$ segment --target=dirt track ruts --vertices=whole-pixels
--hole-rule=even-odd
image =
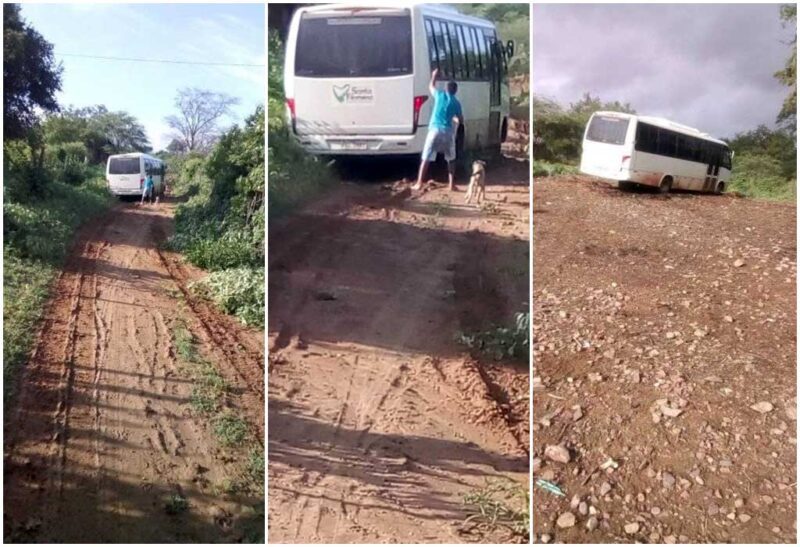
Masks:
[[[528,463],[528,369],[520,365],[479,361],[455,341],[456,332],[487,328],[487,321],[509,322],[528,300],[528,163],[510,163],[490,171],[489,209],[463,205],[463,193],[451,193],[440,187],[421,195],[409,191],[408,184],[343,184],[324,198],[270,230],[269,267],[269,542],[448,542],[501,541],[508,538],[500,531],[468,533],[461,525],[466,516],[463,495],[503,476],[526,487]]]
[[[157,247],[171,229],[172,203],[162,203],[159,207],[118,204],[113,211],[83,228],[55,285],[44,316],[34,352],[21,377],[16,408],[6,412],[4,478],[4,537],[6,541],[61,542],[194,542],[239,541],[253,528],[255,498],[243,493],[228,495],[220,493],[220,485],[239,474],[237,450],[220,449],[207,418],[197,416],[190,408],[192,382],[178,363],[172,335],[179,316],[199,339],[201,354],[217,366],[236,392],[231,401],[255,427],[263,423],[263,378],[259,363],[263,362],[262,333],[244,329],[184,292],[192,307],[183,310],[176,296],[195,275],[173,255]],[[175,516],[164,510],[173,495],[186,498],[189,509]],[[241,373],[248,364],[256,371],[248,375]]]

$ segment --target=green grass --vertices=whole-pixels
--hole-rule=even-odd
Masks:
[[[527,542],[530,527],[529,496],[528,490],[522,486],[507,480],[505,481],[490,481],[482,488],[471,492],[465,495],[464,500],[468,516],[465,520],[465,524],[479,525],[493,529],[498,528],[503,528],[507,530],[516,538],[521,539]]]
[[[268,167],[269,219],[275,220],[292,212],[328,187],[333,179],[331,171],[325,163],[303,151],[294,141],[286,122],[283,88],[283,63],[284,57],[283,46],[276,33],[270,31],[268,48],[269,64],[267,117],[268,121]]]
[[[18,202],[7,202],[3,204],[4,212],[3,284],[4,304],[3,361],[4,403],[9,406],[15,392],[18,376],[32,349],[38,324],[49,295],[50,286],[61,266],[78,227],[83,223],[107,210],[114,199],[107,193],[103,180],[92,180],[78,186],[55,182],[49,184],[44,197]]]
[[[240,446],[248,437],[248,425],[243,419],[229,411],[225,411],[214,417],[214,432],[217,438],[222,445],[227,447]]]
[[[213,301],[223,312],[234,315],[245,325],[264,326],[265,303],[264,286],[264,276],[265,272],[263,268],[240,267],[213,272],[203,279],[193,284],[191,288],[196,293]]]
[[[231,388],[213,364],[202,357],[198,345],[198,341],[189,330],[184,320],[179,319],[173,327],[173,342],[181,369],[190,377],[193,383],[190,404],[193,410],[200,415],[209,418],[214,436],[222,447],[244,451],[238,477],[224,479],[217,487],[217,491],[231,495],[244,490],[264,493],[264,447],[256,444],[248,423],[226,404]]]
[[[792,202],[796,201],[796,181],[775,176],[746,173],[739,173],[734,170],[731,183],[727,191],[736,192],[748,197],[773,201],[787,201]]]
[[[187,511],[189,507],[188,501],[182,496],[178,494],[174,494],[170,496],[165,504],[165,513],[172,515],[178,515],[183,513]]]
[[[580,172],[577,166],[563,163],[555,163],[539,160],[534,160],[532,168],[533,177],[544,177],[568,174],[576,174]]]
[[[510,359],[522,362],[528,362],[529,358],[530,336],[530,312],[521,312],[516,314],[514,323],[512,327],[499,326],[481,332],[471,333],[459,333],[456,340],[471,349],[477,350],[488,355],[497,360]]]

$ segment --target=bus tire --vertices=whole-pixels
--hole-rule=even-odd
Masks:
[[[673,182],[672,177],[667,176],[663,178],[659,187],[659,193],[664,194],[669,194],[671,191]]]
[[[504,118],[502,124],[501,128],[500,141],[502,143],[506,142],[508,135],[508,118]]]
[[[714,191],[715,194],[720,195],[724,193],[725,192],[726,184],[724,181],[718,181],[716,184]]]

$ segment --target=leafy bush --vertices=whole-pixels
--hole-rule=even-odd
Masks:
[[[20,257],[54,263],[58,263],[65,256],[72,233],[83,221],[103,211],[111,203],[111,197],[106,189],[104,181],[97,179],[77,187],[58,182],[49,183],[47,198],[27,201],[23,203],[6,202],[3,207],[4,213],[4,250]]]
[[[794,201],[796,196],[796,180],[792,178],[785,178],[785,170],[780,159],[765,154],[751,153],[744,154],[735,156],[734,161],[732,178],[729,190],[739,192],[746,196],[774,200],[789,200]]]
[[[225,312],[237,316],[244,324],[262,326],[264,322],[265,303],[264,292],[264,269],[255,269],[244,267],[213,272],[202,281],[194,283],[193,287],[196,291],[209,297]]]
[[[276,33],[270,32],[268,50],[269,60],[268,97],[268,122],[269,140],[268,157],[269,210],[270,218],[277,218],[291,211],[323,189],[331,177],[328,168],[317,158],[307,154],[295,143],[289,132],[286,121],[286,110],[284,104],[283,79],[283,47]]]
[[[497,327],[485,331],[472,334],[459,334],[458,338],[460,342],[471,349],[475,349],[483,352],[498,360],[506,358],[527,362],[529,358],[530,338],[530,312],[520,312],[515,315],[514,325],[510,327]]]
[[[49,286],[68,249],[75,231],[80,224],[104,211],[112,200],[102,180],[93,180],[80,186],[73,186],[58,182],[48,183],[46,197],[37,200],[28,195],[25,202],[9,202],[7,191],[4,206],[4,267],[3,271],[4,287],[4,344],[3,351],[4,373],[4,394],[6,398],[13,392],[16,372],[25,361],[34,339],[35,328],[48,295]]]
[[[533,176],[536,177],[540,177],[553,176],[565,174],[577,174],[579,171],[576,166],[559,163],[550,163],[552,162],[534,160],[532,168]]]

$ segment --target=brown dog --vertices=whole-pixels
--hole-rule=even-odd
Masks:
[[[477,160],[472,163],[472,173],[465,199],[466,203],[471,203],[473,196],[474,196],[479,204],[485,197],[485,161]]]

